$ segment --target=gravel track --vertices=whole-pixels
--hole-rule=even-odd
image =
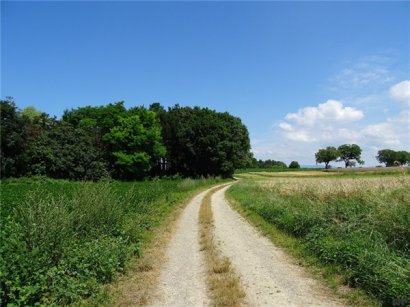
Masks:
[[[291,259],[281,250],[273,245],[267,238],[263,236],[241,216],[231,208],[225,198],[225,192],[230,186],[226,186],[213,194],[211,199],[214,222],[214,230],[215,240],[223,255],[229,257],[235,272],[239,277],[246,293],[245,302],[247,306],[344,306],[341,302],[332,295],[328,289],[307,275],[301,267],[293,263]],[[212,302],[207,289],[206,267],[199,243],[199,208],[204,197],[211,188],[194,197],[184,210],[180,217],[166,251],[167,260],[163,266],[157,287],[152,297],[152,306],[211,306]]]
[[[199,209],[203,198],[209,190],[206,190],[193,198],[186,207],[180,217],[173,235],[166,250],[167,260],[163,268],[159,279],[158,286],[154,294],[152,306],[210,306],[210,300],[207,292],[206,277],[206,269],[199,243]]]

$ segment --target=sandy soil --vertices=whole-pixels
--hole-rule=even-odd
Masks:
[[[224,195],[227,188],[223,188],[215,193],[212,197],[212,207],[214,215],[215,230],[215,238],[223,254],[229,257],[237,273],[240,277],[246,293],[246,300],[249,306],[343,306],[340,302],[332,296],[329,290],[307,275],[301,267],[293,263],[291,259],[283,251],[276,247],[228,205]]]
[[[199,209],[203,198],[209,190],[206,190],[192,199],[185,209],[177,223],[175,231],[170,241],[166,251],[167,259],[160,276],[157,288],[154,295],[152,306],[210,306],[210,301],[207,291],[206,278],[206,269],[203,257],[203,253],[200,251],[199,238]]]

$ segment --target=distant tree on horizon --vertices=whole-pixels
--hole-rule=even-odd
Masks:
[[[259,160],[253,157],[253,153],[250,152],[247,163],[244,167],[251,168],[280,168],[278,169],[285,168],[286,170],[287,166],[286,163],[282,162],[284,161],[279,161],[271,159],[264,160],[260,159]]]
[[[362,159],[361,161],[361,156],[362,150],[359,145],[355,144],[343,144],[338,147],[339,157],[338,161],[341,162],[342,160],[345,164],[345,168],[350,167],[356,166],[356,162],[361,165],[365,163]]]
[[[300,166],[298,162],[296,161],[292,161],[289,165],[289,169],[300,169]]]
[[[329,168],[329,164],[331,161],[335,161],[337,160],[339,156],[339,152],[336,148],[332,146],[329,146],[324,149],[319,149],[319,150],[315,155],[316,164],[317,163],[325,163],[325,168],[327,169]]]
[[[404,151],[396,151],[389,149],[383,149],[378,151],[376,158],[379,162],[379,163],[383,163],[387,166],[385,167],[396,166],[401,166],[406,164],[410,165],[410,152]]]

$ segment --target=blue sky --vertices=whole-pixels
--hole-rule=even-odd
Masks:
[[[64,109],[88,105],[99,105],[122,100],[129,106],[161,102],[165,107],[178,103],[182,105],[198,105],[228,112],[241,118],[249,130],[255,156],[264,159],[297,160],[304,164],[314,164],[314,151],[323,146],[356,142],[363,147],[363,154],[368,166],[376,164],[374,156],[378,149],[387,148],[410,150],[409,93],[410,81],[410,2],[163,2],[13,2],[1,1],[1,97],[12,96],[20,108],[31,105],[52,115],[60,116]]]

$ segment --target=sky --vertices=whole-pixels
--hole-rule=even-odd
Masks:
[[[32,106],[53,116],[61,117],[64,110],[89,105],[103,105],[111,102],[124,101],[127,107],[143,105],[148,106],[153,102],[159,102],[166,107],[174,105],[207,107],[240,117],[249,130],[253,152],[256,158],[281,160],[288,163],[294,159],[305,165],[315,164],[314,154],[319,148],[355,143],[361,145],[366,166],[376,166],[375,154],[380,149],[410,150],[410,2],[125,2],[1,1],[1,99],[11,95],[20,108]]]

